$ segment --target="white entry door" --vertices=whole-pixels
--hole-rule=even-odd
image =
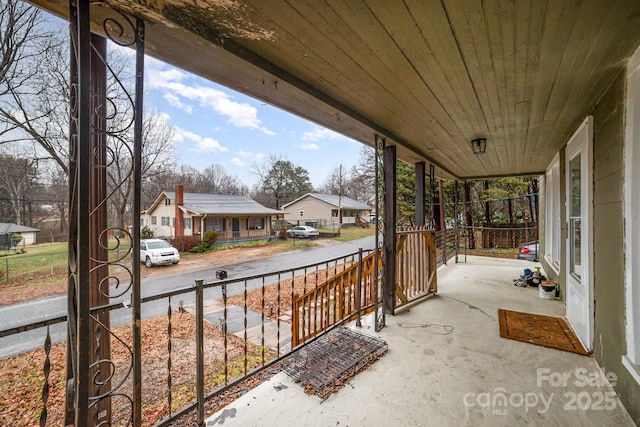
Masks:
[[[591,230],[592,216],[592,164],[591,159],[593,131],[592,126],[592,117],[588,117],[582,124],[570,140],[567,146],[566,157],[566,179],[567,185],[566,198],[566,205],[568,228],[566,244],[567,262],[566,300],[567,318],[580,340],[587,350],[592,350],[594,309],[593,296],[592,263],[592,234]]]

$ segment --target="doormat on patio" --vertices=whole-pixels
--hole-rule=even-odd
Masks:
[[[287,359],[285,371],[294,381],[304,387],[306,393],[317,395],[324,399],[344,385],[354,376],[386,353],[388,347],[385,341],[344,328],[338,328],[331,331],[299,350]]]
[[[575,353],[582,355],[589,355],[564,319],[556,317],[499,309],[498,313],[500,329],[500,337],[505,338]]]

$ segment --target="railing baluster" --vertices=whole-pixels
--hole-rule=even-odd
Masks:
[[[291,321],[293,326],[293,315],[295,296],[295,271],[292,271],[291,284],[291,310],[291,317],[290,321]],[[305,278],[301,279],[304,280],[304,279]],[[279,323],[279,318],[278,321]]]
[[[334,281],[334,286],[332,286],[333,292],[333,322],[329,323],[330,321],[328,318],[328,324],[332,325],[336,323],[337,309],[338,298],[337,291],[338,287],[336,283]],[[337,275],[337,268],[338,262],[336,259],[334,262],[334,272],[333,277],[335,278]],[[344,258],[343,261],[344,263]]]
[[[43,405],[40,417],[40,426],[43,427],[46,425],[47,415],[48,415],[47,408],[47,404],[49,396],[49,377],[51,369],[50,357],[51,343],[50,330],[48,325],[47,327],[45,340],[44,344],[45,358],[43,369],[44,378],[44,382],[42,388],[42,403]]]
[[[171,296],[169,296],[168,300],[167,321],[167,333],[168,337],[167,346],[168,355],[167,364],[167,377],[168,399],[168,414],[170,418],[172,411],[172,377],[171,373],[172,367],[172,361],[171,357],[172,353],[172,315]]]
[[[279,322],[280,314],[281,292],[281,273],[278,273],[277,292],[277,303],[276,314],[277,336],[277,352],[278,358],[280,355],[280,326]]]
[[[197,420],[198,426],[204,425],[204,320],[203,307],[204,303],[203,292],[203,280],[201,279],[196,280],[196,360],[197,368],[196,385],[197,401]]]
[[[359,248],[358,256],[357,277],[357,284],[356,303],[356,307],[357,319],[356,324],[358,327],[362,327],[361,320],[361,303],[362,281],[362,259],[363,249]]]
[[[263,366],[265,363],[265,328],[264,330],[265,322],[265,278],[263,275],[262,279],[261,296],[262,296],[261,301],[261,360]]]
[[[227,286],[224,282],[221,289],[223,300],[223,323],[222,328],[224,343],[224,360],[225,364],[224,369],[224,376],[225,386],[228,385],[228,349],[227,326]]]
[[[306,337],[311,335],[315,331],[316,319],[316,313],[317,309],[316,307],[317,295],[313,293],[313,301],[311,300],[311,296],[305,300],[305,305],[309,304],[309,308],[307,316],[308,320],[307,319],[308,331],[303,333],[303,337],[300,337],[300,341],[306,341]],[[313,308],[312,306],[313,303]],[[312,316],[313,313],[313,318]]]
[[[302,335],[303,337],[307,335],[307,332],[305,332],[307,329],[305,321],[306,321],[306,312],[310,310],[311,307],[307,308],[308,303],[306,297],[302,301],[302,310],[301,314],[297,313],[298,316],[296,318],[302,318]],[[307,289],[307,278],[308,270],[306,266],[304,270],[303,286],[303,290],[302,295],[306,295]],[[299,332],[300,334],[299,325],[300,324],[296,324],[297,332],[296,341],[292,341],[292,347],[294,346],[294,342],[298,343]],[[294,305],[293,309],[295,310],[296,308]]]
[[[247,316],[248,312],[247,307],[247,280],[244,280],[244,310],[244,373],[246,376],[247,372],[248,360],[248,346],[247,325],[248,327]]]

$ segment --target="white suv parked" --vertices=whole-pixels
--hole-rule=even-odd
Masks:
[[[178,250],[172,246],[167,241],[160,239],[145,239],[140,241],[140,260],[149,268],[155,265],[177,264],[180,260],[180,255]]]

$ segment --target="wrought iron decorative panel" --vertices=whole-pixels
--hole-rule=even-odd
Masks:
[[[144,26],[142,21],[128,16],[100,1],[70,1],[71,54],[70,59],[70,144],[69,187],[70,219],[69,244],[66,424],[108,426],[116,421],[120,425],[141,425],[140,330],[140,280],[139,249],[142,131],[142,100],[144,56]],[[112,67],[107,57],[107,40],[117,45],[134,48],[136,53],[135,73],[132,85],[121,76],[121,67]],[[117,224],[111,224],[107,217],[107,207],[121,190],[128,186],[133,187],[131,228],[124,226],[124,218]],[[115,334],[110,327],[110,311],[101,308],[115,303],[131,308],[132,338],[126,339]],[[117,347],[126,355],[124,363],[117,363],[112,356],[112,349]],[[100,28],[91,28],[91,22],[101,22]]]

